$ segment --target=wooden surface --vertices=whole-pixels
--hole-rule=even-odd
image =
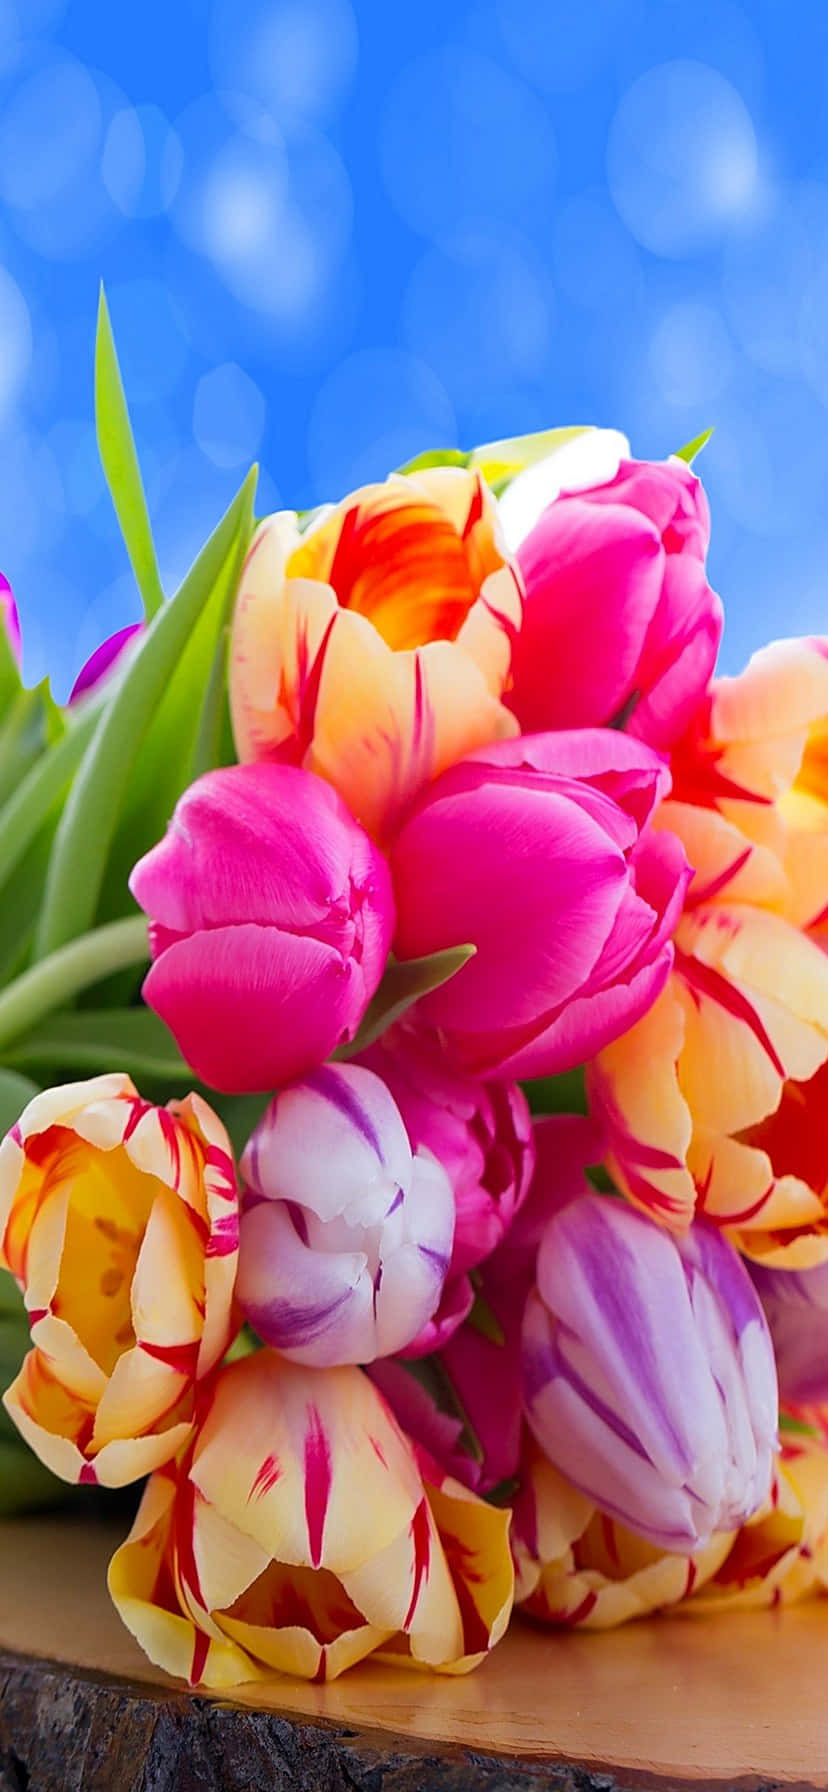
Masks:
[[[367,1665],[325,1687],[274,1678],[271,1687],[240,1688],[232,1701],[193,1697],[152,1667],[119,1622],[105,1591],[105,1564],[120,1536],[78,1520],[43,1518],[0,1526],[0,1792],[203,1792],[271,1792],[271,1788],[328,1792],[461,1792],[478,1787],[500,1792],[626,1787],[768,1789],[775,1785],[828,1789],[828,1600],[777,1613],[742,1614],[699,1621],[661,1618],[605,1634],[539,1632],[519,1622],[482,1670],[457,1680]]]

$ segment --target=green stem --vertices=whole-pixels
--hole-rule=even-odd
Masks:
[[[136,915],[104,925],[78,937],[49,955],[14,980],[0,995],[0,1049],[5,1049],[9,1043],[39,1020],[82,990],[114,972],[144,963],[149,956],[146,918],[142,915]]]

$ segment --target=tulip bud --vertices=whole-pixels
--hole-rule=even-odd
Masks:
[[[622,460],[612,480],[588,488],[554,495],[522,540],[517,557],[525,588],[524,620],[513,659],[513,685],[507,700],[525,731],[607,724],[624,714],[629,731],[663,750],[677,739],[704,692],[714,666],[722,628],[722,605],[705,578],[705,556],[709,539],[709,512],[701,482],[679,458],[660,463]],[[591,644],[585,656],[578,648],[585,638]]]
[[[267,1091],[321,1064],[339,1044],[353,1037],[383,973],[393,927],[393,900],[386,862],[329,784],[298,768],[266,763],[220,769],[201,777],[180,799],[165,838],[137,863],[129,882],[133,894],[151,918],[150,946],[154,962],[144,984],[144,998],[167,1024],[197,1075],[216,1088],[233,1092]]]
[[[91,694],[110,674],[133,638],[143,632],[144,624],[138,622],[128,625],[115,632],[102,642],[88,658],[75,679],[67,702],[72,705]]]
[[[5,630],[14,659],[20,664],[22,652],[21,631],[18,612],[9,581],[0,573],[0,624]]]
[[[364,1067],[329,1065],[278,1093],[249,1141],[241,1163],[247,1190],[242,1221],[238,1297],[248,1318],[264,1340],[292,1360],[317,1366],[366,1363],[404,1348],[429,1320],[439,1303],[451,1255],[455,1206],[446,1173],[428,1151],[412,1152],[398,1108],[380,1078]]]
[[[733,1530],[761,1506],[770,1488],[777,1415],[776,1375],[768,1327],[745,1267],[723,1235],[702,1221],[683,1236],[672,1235],[619,1200],[588,1196],[555,1213],[541,1240],[537,1268],[538,1285],[527,1306],[523,1334],[524,1386],[528,1421],[552,1464],[605,1512],[663,1549],[692,1552],[718,1531]]]
[[[653,808],[670,784],[664,763],[645,745],[610,730],[583,730],[500,742],[455,766],[430,786],[407,820],[391,851],[398,912],[396,955],[406,960],[468,941],[477,951],[456,975],[417,1004],[420,1021],[439,1028],[449,1060],[469,1071],[522,1077],[551,1074],[574,1067],[629,1027],[654,1001],[673,963],[671,939],[689,874],[682,849],[670,833],[646,827]]]

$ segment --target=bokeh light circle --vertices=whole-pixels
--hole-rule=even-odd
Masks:
[[[329,118],[353,80],[358,54],[357,23],[349,0],[250,0],[240,9],[237,0],[215,0],[209,31],[210,64],[215,85],[232,115],[237,115],[239,97],[257,101],[285,129]]]
[[[236,362],[227,362],[210,371],[199,380],[195,393],[193,411],[193,433],[200,449],[219,468],[234,468],[252,461],[257,453],[265,427],[266,409],[264,397],[255,383]]]
[[[8,272],[0,266],[0,418],[13,406],[25,384],[32,357],[32,328],[29,310],[20,288]]]
[[[177,137],[161,109],[157,105],[146,104],[136,107],[126,107],[116,113],[108,128],[102,154],[102,174],[107,189],[122,212],[129,217],[143,219],[157,217],[168,209],[179,184],[183,161],[183,153]]]
[[[760,190],[759,151],[751,116],[735,88],[713,67],[691,60],[675,60],[647,70],[625,92],[613,118],[607,146],[607,175],[610,192],[618,213],[637,242],[659,256],[678,259],[705,252],[757,205]]]

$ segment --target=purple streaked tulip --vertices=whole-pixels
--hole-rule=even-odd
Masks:
[[[803,1270],[774,1269],[751,1261],[748,1266],[768,1322],[774,1346],[781,1399],[794,1405],[818,1405],[828,1401],[828,1262]]]
[[[4,628],[15,660],[19,666],[22,656],[22,638],[18,611],[9,582],[4,575],[0,574],[0,622]]]
[[[90,695],[110,674],[133,638],[144,631],[144,624],[140,621],[128,625],[116,631],[101,643],[87,659],[77,676],[71,690],[68,701],[71,706]]]
[[[523,1327],[524,1396],[529,1423],[552,1464],[609,1515],[666,1550],[693,1551],[717,1532],[734,1530],[763,1504],[770,1492],[777,1423],[777,1382],[770,1334],[757,1296],[741,1259],[719,1231],[699,1221],[685,1235],[673,1235],[618,1199],[589,1195],[565,1207],[551,1219],[539,1246],[536,1289],[529,1297]]]
[[[245,1186],[237,1295],[247,1318],[265,1342],[296,1362],[317,1366],[366,1363],[401,1350],[419,1333],[439,1304],[451,1256],[455,1205],[446,1172],[428,1152],[413,1152],[396,1103],[379,1076],[360,1066],[331,1064],[278,1092],[254,1132],[241,1159]]]

